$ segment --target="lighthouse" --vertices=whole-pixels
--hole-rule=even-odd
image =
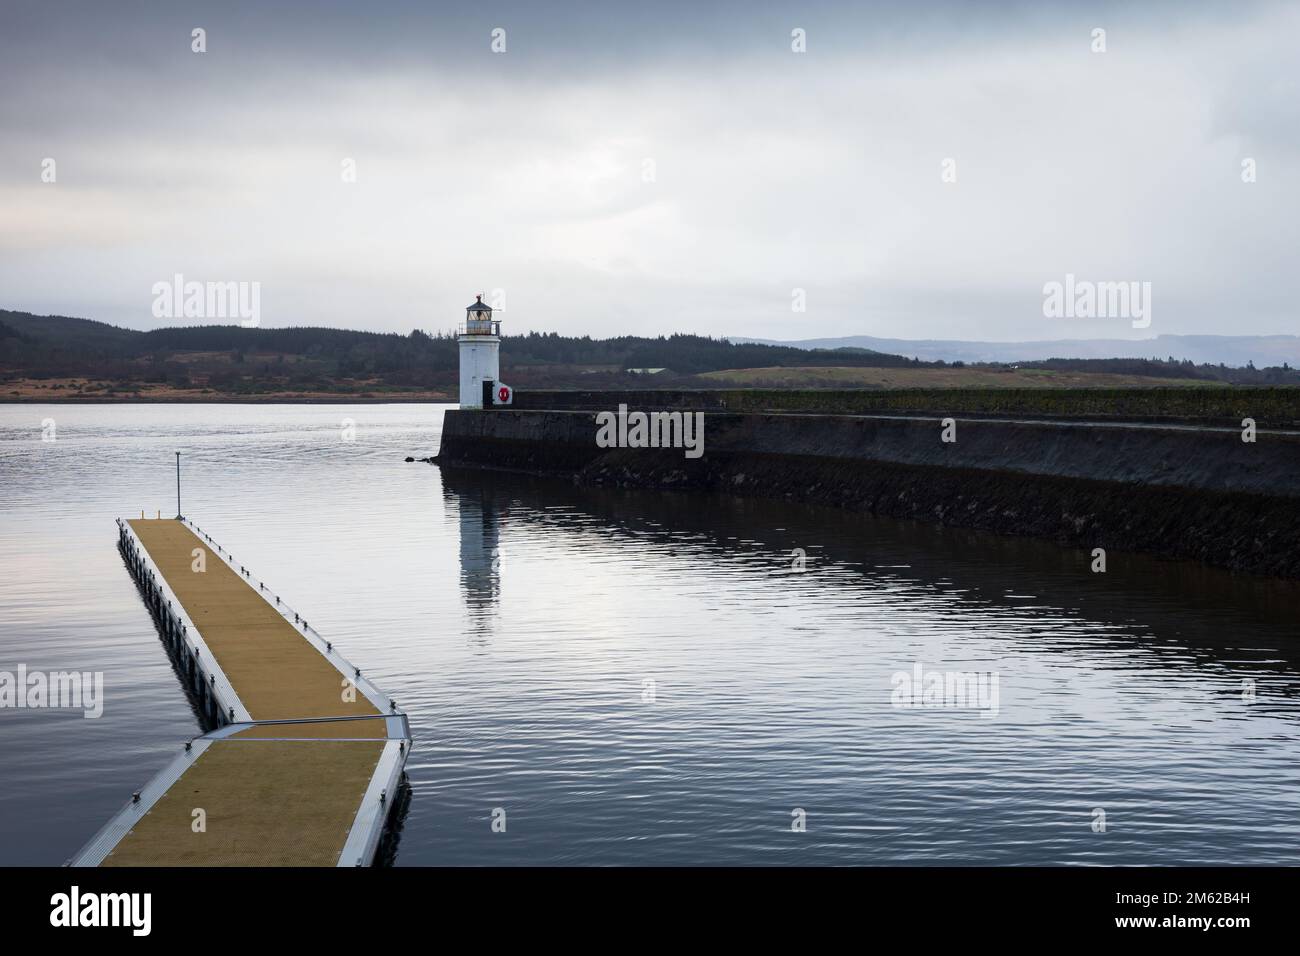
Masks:
[[[459,337],[459,403],[461,408],[482,408],[484,404],[484,382],[499,383],[499,350],[500,346],[499,321],[493,321],[493,309],[482,302],[482,295],[477,295],[476,302],[467,307],[465,325]]]

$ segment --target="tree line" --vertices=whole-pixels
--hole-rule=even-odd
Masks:
[[[343,382],[364,381],[397,388],[441,388],[455,383],[459,362],[457,338],[453,333],[385,333],[318,327],[246,328],[236,325],[189,326],[137,331],[85,319],[0,310],[0,376],[7,378],[68,378],[157,383],[238,391],[339,386]],[[647,376],[628,376],[626,369],[668,369],[653,384],[688,384],[688,377],[706,372],[767,367],[962,367],[964,362],[931,362],[858,348],[805,350],[787,346],[741,343],[705,336],[681,334],[654,337],[624,336],[602,339],[535,332],[502,337],[502,371],[520,384],[599,387],[651,384]],[[1270,368],[1234,368],[1152,357],[1148,359],[1057,359],[1018,363],[1018,367],[1116,373],[1258,385],[1300,384],[1300,372],[1286,365]],[[1008,363],[989,363],[978,367],[1007,369]]]

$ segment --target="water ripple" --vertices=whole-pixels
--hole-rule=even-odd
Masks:
[[[0,668],[104,670],[107,701],[102,719],[49,710],[0,711],[5,774],[0,793],[0,863],[62,863],[197,727],[114,543],[113,517],[174,512],[173,450],[185,453],[185,511],[315,624],[410,713],[417,741],[408,767],[413,793],[397,864],[1186,864],[1295,863],[1300,846],[1295,587],[1112,553],[1107,575],[1091,575],[1088,555],[1042,543],[877,520],[814,507],[720,497],[591,490],[516,475],[452,472],[401,460],[436,448],[442,410],[429,406],[63,406],[0,408],[0,655]],[[897,707],[897,683],[920,666],[923,673],[997,675],[996,710],[968,695],[955,706]],[[56,419],[57,441],[41,442],[41,419]],[[495,809],[505,810],[506,832],[493,832]]]

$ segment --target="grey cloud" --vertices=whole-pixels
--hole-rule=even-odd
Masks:
[[[6,306],[149,325],[150,285],[179,271],[198,279],[261,280],[265,323],[449,328],[468,293],[502,286],[508,293],[507,327],[596,334],[689,330],[780,339],[843,334],[1016,339],[1127,334],[1124,323],[1044,320],[1041,285],[1069,271],[1088,278],[1153,281],[1156,332],[1294,332],[1290,255],[1298,239],[1295,101],[1297,17],[1287,6],[972,4],[836,6],[588,4],[450,8],[420,4],[57,6],[57,17],[9,7],[0,40],[0,76],[10,94],[0,101],[0,281]],[[1247,187],[1238,177],[1240,158],[1259,152],[1261,180]],[[486,53],[487,29],[508,24],[509,54]],[[809,29],[809,54],[790,54],[787,34],[792,23]],[[210,53],[189,53],[189,25],[209,26]],[[1109,29],[1110,53],[1087,53],[1091,26]],[[58,184],[39,183],[41,157],[59,160]],[[941,184],[938,164],[956,158],[958,183]],[[356,159],[358,183],[340,183],[339,163]],[[793,287],[807,290],[808,313],[790,311]]]

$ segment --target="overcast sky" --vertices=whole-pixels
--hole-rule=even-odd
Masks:
[[[759,4],[643,3],[476,3],[5,3],[0,15],[0,308],[89,317],[140,328],[157,326],[152,285],[163,280],[260,282],[262,325],[327,325],[397,331],[450,329],[477,292],[504,291],[506,330],[606,335],[692,332],[790,339],[860,334],[914,338],[1018,339],[1299,332],[1295,291],[1300,228],[1300,6],[1294,3]],[[1135,331],[1127,319],[1045,318],[1043,286],[1070,273],[1083,280],[1151,282],[1151,327]],[[207,53],[191,52],[193,28],[205,29]],[[806,30],[806,53],[791,51],[794,29]],[[56,182],[41,182],[44,159],[55,159]],[[505,53],[491,51],[493,29],[505,30]],[[1255,160],[1256,182],[1242,182],[1244,159]],[[1094,53],[1093,29],[1104,28],[1106,52]],[[792,309],[793,289],[804,289],[806,312]],[[944,160],[955,160],[956,182],[943,182]],[[355,161],[356,182],[344,182],[343,161]]]

